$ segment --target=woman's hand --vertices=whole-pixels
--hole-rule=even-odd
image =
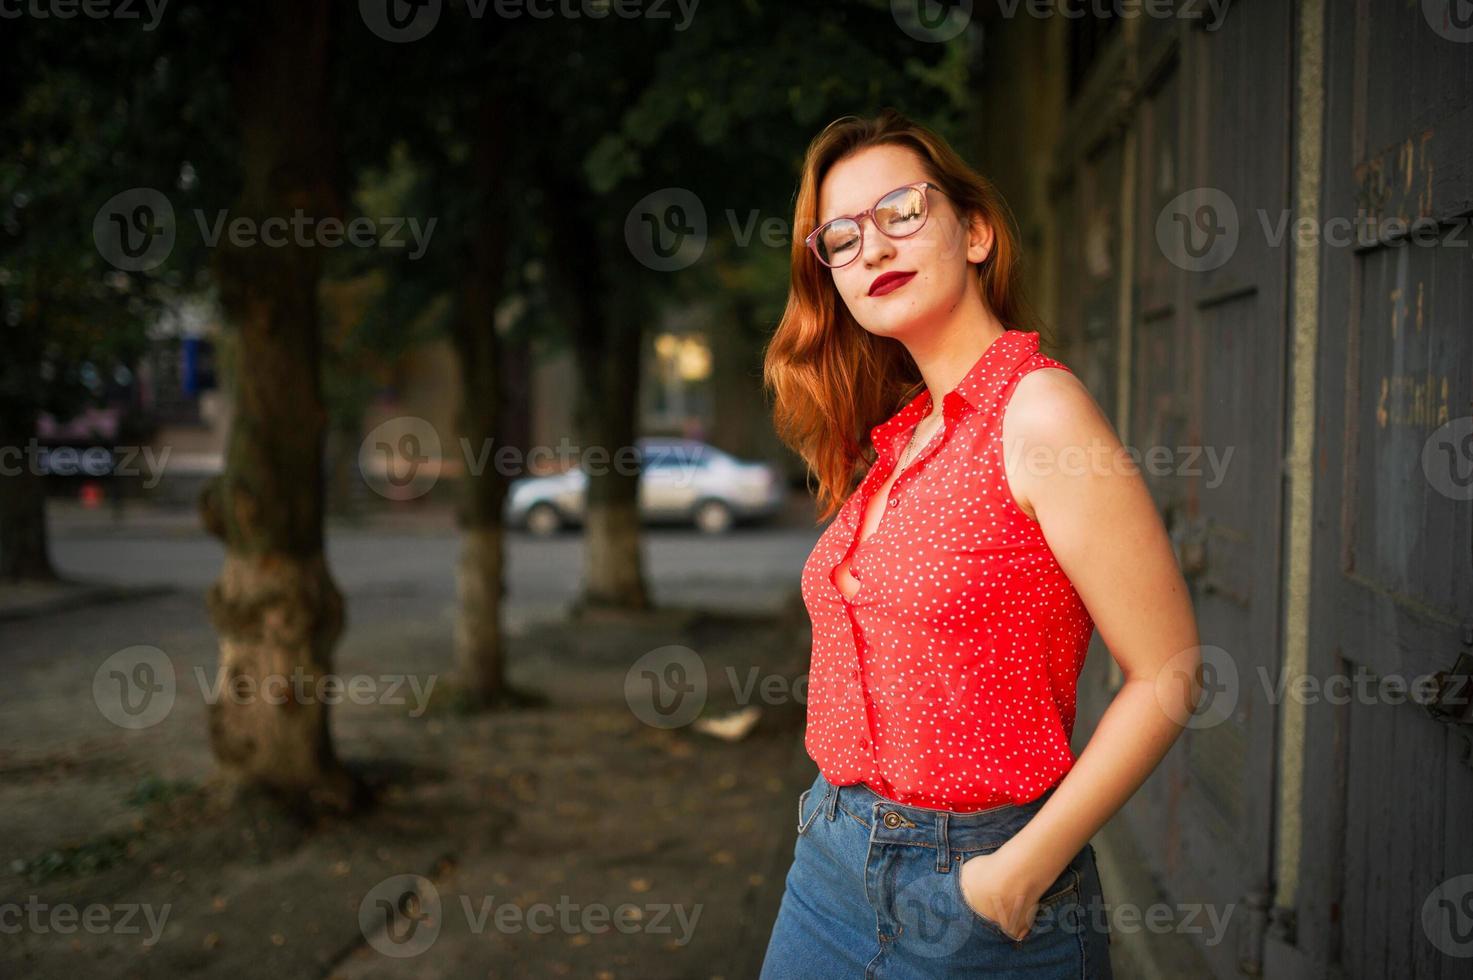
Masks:
[[[976,855],[964,861],[959,869],[961,893],[964,901],[975,912],[997,924],[1002,931],[1016,941],[1022,942],[1031,931],[1040,898],[1047,882],[1040,884],[1026,862],[1020,860],[1016,850],[1010,852],[1006,844],[994,852]]]

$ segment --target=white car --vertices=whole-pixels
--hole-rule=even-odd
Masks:
[[[768,519],[781,509],[786,493],[780,471],[769,463],[743,461],[698,439],[642,438],[636,443],[643,462],[639,484],[640,518],[648,523],[691,523],[704,533],[723,534],[740,521]],[[558,475],[518,478],[509,485],[504,515],[506,523],[544,537],[583,523],[588,475],[576,466]]]

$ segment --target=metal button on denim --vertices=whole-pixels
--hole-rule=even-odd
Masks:
[[[900,814],[893,810],[885,813],[883,817],[884,825],[890,828],[894,828],[900,825],[902,818]]]

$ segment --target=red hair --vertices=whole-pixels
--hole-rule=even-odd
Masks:
[[[1022,294],[1017,234],[1006,206],[991,183],[967,164],[939,135],[888,107],[872,118],[845,115],[829,124],[807,147],[795,208],[791,252],[791,280],[786,309],[764,352],[763,383],[774,392],[773,423],[778,436],[804,459],[810,474],[817,473],[820,523],[837,512],[862,472],[875,458],[868,431],[901,409],[925,384],[907,350],[897,341],[872,335],[857,324],[835,290],[828,269],[816,260],[803,238],[816,227],[819,189],[827,172],[840,161],[864,148],[888,144],[911,148],[920,158],[927,178],[945,194],[964,221],[969,214],[979,214],[994,232],[990,255],[977,267],[976,282],[983,302],[1007,329],[1036,327]]]

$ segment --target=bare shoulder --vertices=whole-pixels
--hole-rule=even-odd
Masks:
[[[1089,435],[1102,423],[1109,429],[1109,424],[1090,392],[1073,372],[1057,367],[1041,367],[1030,371],[1018,380],[1009,399],[1004,417],[1010,433],[1026,436],[1032,441],[1053,442],[1062,438],[1067,442],[1070,435]]]
[[[1049,474],[1070,471],[1069,467],[1049,463],[1067,463],[1070,455],[1085,451],[1112,453],[1121,447],[1113,426],[1084,384],[1070,371],[1055,367],[1033,369],[1018,380],[1008,401],[1003,418],[1003,436],[1007,476],[1015,498],[1024,512],[1036,518],[1032,500]]]

